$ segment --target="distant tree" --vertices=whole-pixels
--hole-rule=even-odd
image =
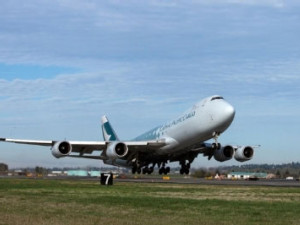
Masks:
[[[41,167],[36,166],[35,169],[35,173],[37,174],[41,174]]]
[[[0,163],[0,172],[7,172],[8,170],[8,165],[3,163]]]
[[[277,177],[281,177],[281,174],[279,170],[277,170],[276,175]]]
[[[204,178],[207,174],[207,171],[204,169],[203,168],[195,170],[195,172],[191,175],[194,177],[200,178]]]
[[[38,176],[38,173],[40,175],[44,175],[48,173],[48,170],[47,169],[42,167],[36,166],[35,168],[35,172]]]
[[[288,169],[286,169],[285,174],[286,177],[290,175],[290,173]]]

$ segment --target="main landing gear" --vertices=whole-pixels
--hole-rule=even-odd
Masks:
[[[154,169],[153,165],[152,167],[145,167],[142,169],[142,173],[145,174],[152,174],[154,170]]]
[[[169,173],[170,171],[170,167],[165,167],[165,165],[164,165],[159,169],[159,173],[160,175],[165,174],[165,175]]]
[[[143,168],[137,165],[134,165],[132,168],[132,174],[142,174],[140,173],[145,174],[152,174],[154,171],[155,163],[153,166],[149,167],[147,166],[143,167]],[[169,173],[170,171],[170,167],[165,167],[165,163],[164,162],[162,166],[158,165],[159,167],[159,171],[158,171],[160,175],[165,174],[165,175]]]
[[[139,174],[143,173],[141,174],[152,174],[154,170],[154,165],[150,167],[146,166],[142,168],[142,167],[138,165],[134,165],[132,168],[132,174],[136,174],[135,173]]]
[[[141,172],[141,168],[136,167],[138,166],[133,166],[132,169],[132,174],[138,173],[139,175]]]
[[[181,175],[185,174],[188,175],[190,171],[189,172],[190,168],[190,162],[186,163],[185,161],[181,161],[180,163],[181,167],[180,172]]]

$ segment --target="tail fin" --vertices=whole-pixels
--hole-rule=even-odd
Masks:
[[[119,139],[111,125],[106,116],[103,116],[102,119],[102,129],[104,141],[118,141]]]

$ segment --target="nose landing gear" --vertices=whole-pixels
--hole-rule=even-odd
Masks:
[[[215,150],[217,150],[221,149],[221,145],[222,144],[218,143],[218,138],[220,135],[220,133],[218,132],[213,132],[212,136],[213,136],[214,141],[215,139],[215,143],[212,144],[212,148]]]

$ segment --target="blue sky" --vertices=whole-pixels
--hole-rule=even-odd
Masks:
[[[300,127],[300,2],[293,0],[288,1],[274,0],[228,0],[160,1],[156,0],[144,1],[131,0],[127,1],[80,1],[76,0],[52,1],[20,1],[14,0],[1,3],[0,15],[0,136],[5,137],[39,139],[101,140],[100,119],[104,113],[108,116],[121,138],[130,139],[151,128],[170,120],[183,112],[193,104],[205,97],[216,94],[221,95],[236,107],[236,117],[231,127],[219,138],[223,144],[262,144],[261,148],[257,150],[254,159],[249,163],[281,163],[300,161],[298,138]],[[94,160],[54,159],[47,148],[23,146],[2,143],[0,147],[1,154],[0,161],[8,163],[10,167],[27,166],[98,166],[99,162]],[[200,156],[192,166],[217,166],[223,164]],[[232,160],[224,165],[240,164]]]

